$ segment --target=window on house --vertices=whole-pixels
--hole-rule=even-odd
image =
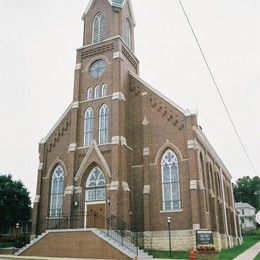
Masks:
[[[109,110],[108,106],[104,104],[100,109],[99,114],[99,144],[104,144],[109,142]]]
[[[131,36],[131,28],[129,20],[127,18],[126,22],[125,33],[125,41],[127,46],[131,49],[131,39],[132,41]]]
[[[52,177],[51,189],[50,206],[50,217],[52,218],[56,218],[61,216],[62,212],[63,201],[64,183],[64,172],[61,166],[59,165],[54,169]]]
[[[100,86],[96,86],[95,89],[94,98],[96,99],[100,97]]]
[[[108,94],[108,88],[107,84],[103,84],[102,87],[102,89],[101,93],[102,91],[102,96],[107,96]]]
[[[94,167],[90,173],[87,179],[86,186],[86,201],[90,202],[93,201],[101,201],[105,200],[106,196],[106,183],[105,178],[102,172],[98,167]]]
[[[1,228],[1,235],[5,236],[10,235],[11,235],[12,231],[11,225],[9,224],[5,224],[7,225],[3,225]]]
[[[90,87],[87,92],[87,100],[92,100],[93,98],[93,89]]]
[[[100,12],[98,12],[95,17],[93,21],[92,41],[94,43],[98,43],[104,40],[105,38],[105,19],[104,15]]]
[[[93,110],[90,108],[88,108],[85,113],[84,122],[84,146],[90,146],[92,144],[93,138]]]
[[[179,171],[178,160],[176,154],[171,150],[167,150],[163,156],[161,162],[162,184],[162,190],[163,206],[163,210],[171,210],[180,209],[181,205],[180,200],[180,192],[179,175]]]

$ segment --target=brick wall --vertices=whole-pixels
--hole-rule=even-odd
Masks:
[[[55,257],[67,257],[76,258],[105,259],[129,259],[128,257],[91,232],[89,231],[80,232],[74,231],[76,232],[54,232],[48,234],[36,243],[21,254],[23,256],[32,256]]]

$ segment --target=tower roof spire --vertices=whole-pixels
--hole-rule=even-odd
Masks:
[[[107,0],[110,4],[112,7],[123,8],[126,2],[128,2],[129,6],[130,14],[132,18],[134,26],[136,25],[133,9],[132,5],[131,0]],[[88,12],[93,2],[97,0],[89,0],[88,4],[83,14],[82,19],[84,20],[86,15]]]

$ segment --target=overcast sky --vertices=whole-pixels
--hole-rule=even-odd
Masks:
[[[0,131],[0,173],[11,173],[15,179],[21,179],[29,189],[33,198],[35,194],[38,162],[38,142],[45,136],[61,115],[72,100],[73,83],[76,49],[82,46],[83,24],[81,16],[89,0],[0,0]],[[140,61],[140,73],[142,78],[175,102],[184,108],[196,108],[199,112],[199,122],[211,143],[235,179],[244,175],[255,176],[240,146],[207,71],[177,0],[132,0],[137,24],[135,31],[136,47],[136,55]],[[260,0],[182,0],[185,6],[204,49],[228,106],[257,172],[260,173],[260,122],[259,118],[260,104]]]

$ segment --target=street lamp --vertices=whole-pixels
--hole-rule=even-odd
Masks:
[[[19,223],[16,223],[16,247],[18,244],[18,237],[19,227]]]
[[[169,238],[169,244],[170,256],[170,258],[172,254],[171,243],[171,234],[170,229],[171,221],[171,217],[167,217],[168,230]]]

